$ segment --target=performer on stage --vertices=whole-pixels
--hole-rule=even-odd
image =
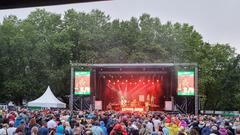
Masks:
[[[121,105],[126,105],[127,103],[127,96],[126,92],[124,93],[121,91],[119,91],[119,94],[118,94],[120,98],[119,100]]]
[[[110,102],[107,106],[107,110],[112,110],[112,104]]]
[[[152,94],[151,99],[151,104],[154,104],[154,100],[155,98]]]

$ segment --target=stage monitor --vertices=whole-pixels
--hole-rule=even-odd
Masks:
[[[74,91],[75,89],[74,94],[77,95],[90,95],[91,91],[90,93],[90,71],[75,71],[75,80]]]
[[[178,71],[177,74],[178,80],[177,95],[180,96],[194,96],[194,72],[192,71]]]

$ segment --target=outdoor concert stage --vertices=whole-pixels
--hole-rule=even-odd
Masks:
[[[79,103],[72,103],[75,105],[80,104],[80,109],[85,109],[91,106],[96,109],[100,109],[105,110],[111,109],[119,111],[153,111],[166,110],[166,107],[174,109],[177,105],[181,107],[186,103],[187,112],[194,112],[194,96],[181,96],[177,95],[177,70],[195,70],[195,64],[169,64],[72,64],[72,83],[73,85],[71,89],[73,89],[72,93],[75,93],[73,100],[73,102],[77,101],[79,98]],[[82,72],[89,71],[89,81],[83,81],[75,76]],[[80,92],[80,84],[86,85],[85,82],[89,82],[89,88],[86,89],[85,92]],[[170,106],[166,104],[170,102]],[[181,109],[185,110],[184,108]]]

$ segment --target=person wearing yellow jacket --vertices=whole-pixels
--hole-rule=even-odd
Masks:
[[[173,123],[166,123],[166,128],[168,129],[169,133],[169,135],[177,135],[178,131],[179,131],[179,129],[177,125]]]

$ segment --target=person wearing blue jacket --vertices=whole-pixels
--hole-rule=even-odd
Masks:
[[[23,118],[20,114],[16,119],[15,123],[15,127],[18,127],[20,124],[22,120],[23,122]]]
[[[202,128],[201,133],[201,135],[209,135],[211,132],[210,124],[206,124],[206,126]]]
[[[102,121],[100,121],[100,126],[104,132],[104,135],[108,135],[107,128],[105,127],[105,123]]]

